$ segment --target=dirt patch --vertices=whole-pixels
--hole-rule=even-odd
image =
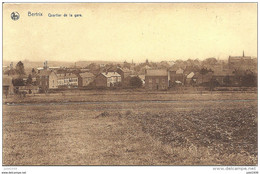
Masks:
[[[3,105],[3,164],[6,165],[257,165],[257,100],[249,101],[244,100],[231,102],[208,102],[204,101],[164,103],[117,103],[103,104],[37,105],[13,106]]]

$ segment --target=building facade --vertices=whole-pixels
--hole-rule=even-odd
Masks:
[[[50,89],[57,89],[58,87],[58,81],[57,83],[58,78],[56,73],[52,71],[44,70],[46,71],[40,71],[40,72],[36,77],[36,83],[39,87],[39,91],[44,92],[46,92]]]
[[[95,80],[95,83],[97,87],[112,87],[117,85],[122,82],[120,74],[119,74],[116,72],[105,72],[107,73],[102,73],[97,76]]]
[[[123,68],[118,68],[116,72],[121,75],[121,79],[123,83],[124,81],[124,79],[130,76],[131,72],[129,69]]]
[[[11,77],[7,75],[3,75],[3,80],[2,81],[3,85],[2,83],[3,88],[3,92],[7,95],[8,94],[13,94],[14,92],[14,87],[12,81],[12,77]]]
[[[78,76],[72,73],[64,73],[60,74],[57,74],[57,84],[59,88],[65,87],[66,88],[78,87],[79,83]]]
[[[169,75],[167,70],[162,69],[158,69],[152,70],[150,69],[146,71],[145,78],[145,88],[149,90],[167,90],[169,86]]]
[[[86,73],[80,73],[78,77],[79,81],[79,83],[78,81],[80,87],[84,87],[88,86],[91,82],[93,82],[95,77],[94,74],[93,74],[89,72],[84,72]]]

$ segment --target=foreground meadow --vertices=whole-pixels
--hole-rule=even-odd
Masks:
[[[100,103],[63,103],[21,103],[17,105],[3,104],[3,165],[257,165],[257,94],[241,94],[216,95],[212,94],[195,96],[189,95],[183,95],[184,100],[170,101],[175,95],[163,94],[161,99],[166,101],[155,103],[152,99],[156,96],[150,96],[151,100],[147,97],[146,102],[128,102],[128,98],[121,95],[122,102],[106,102],[107,96],[103,94],[103,100],[99,97],[92,100]],[[175,98],[182,97],[176,94]],[[64,101],[69,100],[64,96]]]

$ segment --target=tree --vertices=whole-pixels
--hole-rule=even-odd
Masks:
[[[32,83],[32,76],[33,75],[29,74],[26,82],[28,84],[26,85],[31,85]]]
[[[228,75],[224,77],[223,80],[223,81],[226,86],[230,86],[231,83],[230,76]]]
[[[207,74],[209,71],[207,68],[203,68],[200,70],[200,74],[202,75],[202,84],[203,82],[203,76]]]
[[[142,80],[137,76],[133,77],[131,77],[129,84],[130,86],[136,88],[140,88],[142,85]]]
[[[243,71],[239,69],[235,69],[233,72],[233,73],[235,76],[235,81],[234,81],[237,86],[241,86],[242,84],[242,78],[244,75],[244,71]]]
[[[218,61],[217,60],[216,58],[208,58],[204,60],[203,63],[205,65],[216,65]]]
[[[6,75],[15,75],[16,73],[17,72],[13,69],[9,69],[11,70],[7,70],[3,73]]]
[[[33,67],[32,69],[32,74],[35,75],[36,73],[35,69]]]
[[[242,86],[251,87],[257,87],[257,76],[252,73],[248,74],[245,74],[242,78]]]
[[[215,87],[219,86],[219,82],[214,78],[212,78],[209,83],[210,90],[213,91]]]
[[[20,61],[19,61],[16,66],[16,73],[19,75],[25,75],[25,72],[23,63]]]
[[[13,81],[12,81],[14,86],[24,86],[24,82],[22,78],[16,78],[18,79],[13,79]]]

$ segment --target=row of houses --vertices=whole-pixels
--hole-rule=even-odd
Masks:
[[[39,86],[40,90],[45,91],[49,90],[49,89],[68,88],[75,88],[88,86],[94,79],[94,75],[91,73],[87,72],[78,74],[68,73],[58,73],[54,71],[52,71],[42,70],[36,77],[36,85]]]
[[[213,80],[220,85],[224,85],[228,81],[234,82],[235,80],[235,74],[230,70],[217,71],[215,72],[211,71],[204,74],[202,74],[199,72],[194,72],[192,71],[188,73],[184,73],[184,72],[185,71],[180,68],[178,70],[156,69],[150,69],[146,71],[145,78],[145,88],[151,90],[163,90],[177,86],[191,86],[205,84],[210,82]]]
[[[117,71],[111,72],[107,72],[101,73],[96,76],[93,74],[89,72],[80,73],[74,74],[76,73],[57,73],[57,71],[55,71],[47,69],[43,69],[39,71],[36,77],[36,84],[39,88],[40,90],[45,91],[50,90],[48,89],[77,88],[83,88],[88,86],[92,83],[95,83],[96,88],[97,87],[110,87],[115,86],[120,83],[131,74],[128,71],[124,69],[118,68]]]
[[[75,67],[75,69],[69,69],[62,67],[48,67],[46,60],[43,67],[37,68],[37,72],[31,75],[32,77],[32,84],[28,87],[22,87],[18,85],[20,90],[38,91],[45,91],[58,89],[77,88],[82,88],[87,87],[93,84],[93,87],[102,88],[112,87],[122,85],[128,86],[131,78],[137,76],[141,79],[146,89],[153,90],[165,90],[169,88],[173,88],[176,86],[187,86],[200,85],[204,83],[209,83],[212,79],[219,84],[222,85],[229,81],[236,82],[235,79],[234,69],[241,69],[243,63],[247,66],[244,67],[251,67],[252,61],[251,57],[246,57],[243,52],[243,56],[229,57],[228,68],[224,68],[222,65],[218,66],[212,66],[213,71],[209,71],[205,74],[200,72],[200,69],[188,68],[187,67],[183,69],[178,66],[173,66],[167,69],[154,69],[147,65],[138,73],[132,69],[122,68],[114,66],[108,69],[102,69],[103,72],[95,75],[87,69],[80,69]],[[12,89],[13,88],[12,80],[19,78],[25,81],[29,78],[24,75],[17,77],[18,75],[9,76],[9,72],[7,77],[3,76],[3,89]]]
[[[29,91],[29,93],[37,93],[37,89],[39,91],[46,92],[50,90],[60,89],[77,88],[82,88],[87,87],[91,84],[93,84],[93,87],[100,88],[107,88],[111,87],[118,86],[126,81],[130,78],[136,76],[130,73],[126,70],[119,68],[118,67],[117,71],[109,72],[105,72],[101,73],[96,76],[89,72],[80,73],[76,74],[72,73],[58,73],[52,70],[45,69],[41,71],[34,77],[35,85],[19,87],[19,91]],[[176,86],[192,86],[210,82],[213,79],[222,86],[227,80],[227,76],[229,81],[234,81],[235,77],[234,73],[229,70],[225,71],[219,71],[213,72],[211,71],[203,75],[198,72],[186,72],[180,68],[178,69],[148,69],[145,71],[145,75],[138,75],[146,89],[151,90],[166,90],[170,88],[174,88]],[[3,88],[12,91],[13,87],[12,82],[12,78],[8,76],[7,77],[3,76]]]

